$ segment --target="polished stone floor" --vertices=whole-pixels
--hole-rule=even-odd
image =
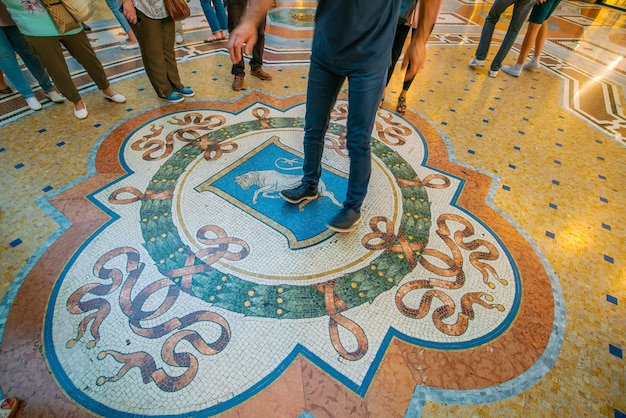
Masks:
[[[192,16],[183,22],[184,43],[177,45],[180,75],[197,95],[176,105],[158,101],[143,71],[139,51],[118,48],[125,35],[103,2],[91,22],[89,37],[116,90],[128,97],[124,105],[108,102],[70,56],[68,62],[90,112],[88,119],[77,121],[69,104],[52,104],[37,90],[45,109],[31,112],[18,94],[0,97],[0,246],[0,386],[3,395],[24,399],[18,416],[31,417],[410,417],[541,417],[554,416],[623,417],[626,413],[626,378],[623,351],[626,346],[626,226],[626,115],[626,13],[607,6],[564,0],[552,18],[540,68],[515,77],[469,68],[490,3],[446,0],[429,43],[427,64],[409,90],[406,114],[395,112],[403,75],[396,69],[372,134],[373,174],[360,225],[352,234],[333,234],[324,226],[345,196],[349,160],[346,148],[347,85],[335,107],[327,135],[320,199],[291,207],[276,194],[298,180],[302,162],[302,135],[314,2],[279,1],[268,17],[265,67],[274,80],[245,77],[245,89],[234,93],[225,43],[203,43],[211,33],[197,0],[191,1]],[[510,19],[510,10],[498,25],[488,60],[493,57]],[[504,64],[514,63],[521,45],[522,32]]]

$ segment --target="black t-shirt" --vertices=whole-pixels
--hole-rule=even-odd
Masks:
[[[401,0],[319,0],[317,9],[312,50],[314,57],[334,67],[349,70],[368,68],[374,70],[386,69],[390,66],[391,55],[390,51],[392,46],[399,15]]]

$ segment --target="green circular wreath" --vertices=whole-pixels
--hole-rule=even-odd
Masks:
[[[398,182],[408,182],[402,189],[402,211],[400,231],[388,244],[387,248],[405,247],[405,251],[384,251],[367,266],[335,279],[334,290],[335,300],[340,299],[344,305],[340,310],[347,310],[367,302],[373,302],[376,297],[395,286],[415,267],[406,256],[406,243],[410,244],[412,258],[419,258],[428,240],[431,221],[430,203],[425,186],[415,181],[417,175],[410,165],[398,154],[381,141],[371,137],[371,152],[381,160]],[[297,319],[319,317],[328,314],[324,292],[314,285],[299,285],[289,284],[267,285],[254,283],[215,269],[193,274],[191,285],[193,295],[215,306],[250,316]],[[140,211],[142,235],[145,241],[145,247],[159,269],[165,271],[185,268],[188,250],[178,233],[172,219],[172,199],[143,199]],[[191,142],[172,155],[155,173],[146,191],[156,194],[172,190],[190,163],[203,153],[201,146]],[[304,122],[301,118],[276,117],[264,120],[264,127],[257,119],[223,127],[210,133],[209,139],[217,143],[235,138],[247,132],[266,129],[268,120],[270,128],[303,128]],[[339,124],[331,123],[327,132],[338,135],[345,132],[346,128]],[[172,277],[174,283],[181,285],[182,277]],[[195,256],[194,265],[206,264]]]

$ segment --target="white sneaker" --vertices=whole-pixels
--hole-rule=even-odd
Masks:
[[[184,38],[183,37],[180,33],[176,33],[175,38],[176,45],[177,44],[182,44],[184,42]]]
[[[485,60],[479,60],[475,58],[472,58],[469,63],[469,66],[473,68],[476,67],[483,67],[484,65]]]
[[[537,60],[533,59],[531,59],[523,65],[523,68],[528,70],[531,69],[536,69],[540,68],[540,62],[537,58]]]
[[[496,78],[499,72],[497,69],[496,71],[490,70],[488,74],[490,78]]]
[[[54,90],[50,92],[45,93],[47,94],[46,95],[52,102],[57,103],[63,103],[65,100],[65,98],[61,95],[55,91]]]
[[[42,109],[42,106],[36,97],[28,97],[30,98],[25,98],[26,101],[28,106],[31,110],[36,111]]]
[[[121,49],[126,50],[131,50],[139,48],[139,46],[138,42],[134,42],[132,43],[128,43],[121,45],[120,46]]]
[[[515,77],[519,77],[521,75],[522,69],[522,65],[516,63],[515,65],[509,66],[504,66],[501,68],[503,72]]]

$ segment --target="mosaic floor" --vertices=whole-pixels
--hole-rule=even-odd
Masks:
[[[70,104],[52,104],[37,90],[45,109],[32,113],[18,94],[0,97],[1,221],[0,387],[3,395],[23,398],[20,417],[153,417],[431,417],[626,416],[626,377],[623,354],[626,343],[626,227],[626,148],[626,13],[599,5],[564,0],[551,20],[540,70],[526,71],[518,78],[468,68],[490,4],[446,0],[429,44],[428,62],[409,92],[405,115],[394,111],[403,76],[394,74],[372,135],[373,175],[360,226],[351,234],[333,234],[323,226],[345,196],[348,159],[345,144],[346,90],[336,105],[327,136],[321,198],[304,205],[288,206],[276,193],[299,180],[308,56],[315,3],[278,2],[268,18],[265,68],[275,77],[270,82],[247,77],[242,92],[231,91],[230,62],[223,43],[204,44],[210,32],[199,5],[192,2],[192,17],[184,22],[185,42],[177,47],[181,79],[198,93],[175,106],[158,101],[144,73],[138,52],[121,50],[122,31],[104,7],[96,13],[89,36],[115,88],[129,99],[122,106],[105,100],[82,69],[67,58],[90,113],[85,121],[74,119]],[[499,43],[511,14],[502,19],[493,42]],[[521,43],[521,34],[504,64],[514,63]]]

